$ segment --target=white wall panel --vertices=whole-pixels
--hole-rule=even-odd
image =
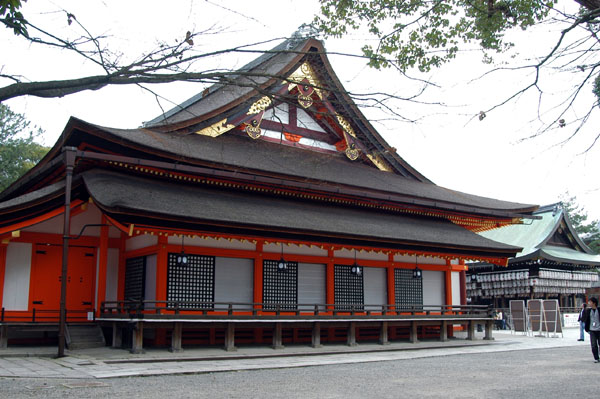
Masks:
[[[183,241],[185,248],[193,246],[196,247],[206,247],[230,249],[245,250],[255,250],[256,246],[255,244],[249,241],[243,241],[232,239],[233,240],[209,238],[195,237],[186,237]],[[181,246],[182,242],[182,238],[178,236],[168,236],[168,244]]]
[[[431,264],[432,265],[446,265],[446,260],[442,258],[434,257],[429,257],[419,256],[418,261],[419,265]],[[394,262],[400,262],[414,264],[415,262],[415,256],[401,255],[396,254],[394,257]]]
[[[303,245],[301,246],[293,244],[289,245],[284,244],[283,247],[284,258],[286,254],[304,255],[321,256],[327,256],[328,252],[327,250],[316,246],[307,246]],[[281,253],[281,244],[277,243],[271,243],[263,245],[263,251],[273,253]]]
[[[157,261],[157,255],[150,255],[146,257],[146,272],[145,288],[144,299],[152,301],[156,299],[156,283]]]
[[[460,272],[451,272],[452,300],[452,305],[459,305],[461,304],[461,300],[460,289],[461,291],[460,282]]]
[[[215,302],[238,303],[253,303],[254,265],[254,259],[248,259],[217,257],[215,260],[215,290],[214,292]],[[226,306],[222,306],[219,308],[226,308]]]
[[[423,270],[423,305],[433,305],[437,306],[445,304],[445,283],[444,272],[438,271]]]
[[[7,247],[5,275],[2,306],[7,310],[28,310],[32,252],[32,244],[28,243],[9,243]]]
[[[158,242],[158,237],[154,235],[140,235],[127,239],[126,244],[126,251],[129,251],[149,247],[156,245]]]
[[[320,264],[298,263],[298,303],[303,304],[326,304],[326,264]],[[314,306],[305,306],[300,308],[300,310],[314,310]]]
[[[388,254],[382,252],[360,251],[356,251],[356,260],[371,260],[388,261]],[[355,255],[354,250],[342,249],[340,250],[334,251],[334,256],[337,257],[354,259]]]
[[[108,251],[107,267],[106,276],[106,301],[117,301],[118,286],[119,254],[119,250],[115,248],[109,248]]]
[[[383,305],[387,304],[387,269],[383,268],[363,267],[364,295],[364,303],[367,305]],[[366,306],[365,310],[381,310],[381,306],[371,306],[373,307]]]
[[[263,118],[267,120],[271,120],[279,123],[288,124],[289,122],[289,107],[287,103],[283,103],[271,108],[266,110],[264,114]]]

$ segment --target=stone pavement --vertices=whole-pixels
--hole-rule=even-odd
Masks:
[[[456,334],[457,338],[445,342],[433,341],[422,341],[416,344],[401,342],[383,346],[373,343],[361,344],[355,347],[333,344],[317,348],[296,345],[276,350],[266,347],[242,347],[233,353],[217,348],[201,348],[187,349],[179,353],[171,353],[164,349],[149,349],[143,354],[130,354],[127,350],[107,348],[87,349],[68,351],[66,358],[54,359],[56,347],[12,347],[0,350],[0,377],[29,378],[94,379],[120,377],[177,374],[208,373],[214,372],[259,369],[267,369],[385,361],[475,353],[510,351],[582,345],[589,345],[589,341],[577,342],[579,329],[565,329],[564,336],[548,337],[535,337],[512,333],[508,331],[494,331],[494,341],[483,341],[483,333],[477,333],[474,341],[464,340],[460,332]]]

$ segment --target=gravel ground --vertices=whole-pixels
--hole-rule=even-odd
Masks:
[[[149,377],[139,377],[96,380],[76,380],[0,378],[0,398],[162,398],[363,398],[367,397],[394,398],[404,397],[433,398],[536,398],[599,397],[600,364],[595,364],[589,346],[446,356],[384,362],[283,369]],[[581,384],[585,376],[591,377],[591,384]]]

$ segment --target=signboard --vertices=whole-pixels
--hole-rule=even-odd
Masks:
[[[515,332],[527,332],[527,316],[526,311],[525,304],[523,300],[511,300],[509,303],[512,322],[512,327]]]
[[[577,313],[565,313],[567,314],[563,314],[563,324],[565,328],[578,328],[579,324],[578,320],[579,314]]]

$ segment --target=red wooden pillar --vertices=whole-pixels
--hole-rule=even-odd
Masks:
[[[388,261],[389,263],[387,269],[387,303],[390,305],[395,305],[395,289],[394,254],[389,252],[388,257]],[[390,311],[395,307],[391,306],[386,310]]]
[[[335,299],[334,292],[335,287],[334,284],[334,252],[332,248],[328,248],[328,260],[326,268],[326,298],[327,304],[334,304]],[[329,310],[333,311],[333,307],[329,307],[328,311]]]
[[[263,241],[257,241],[256,246],[256,255],[254,259],[254,272],[253,295],[253,299],[254,303],[263,303]]]
[[[158,245],[156,271],[156,301],[159,302],[163,301],[163,303],[156,303],[157,308],[166,306],[167,294],[168,257],[168,236],[164,235],[158,236]],[[157,329],[155,341],[157,346],[166,346],[166,329]],[[179,342],[177,342],[177,336],[175,342],[172,341],[172,346],[177,350],[181,350],[181,330],[177,331],[173,331],[173,334],[179,333]]]
[[[128,237],[125,233],[121,232],[119,250],[118,280],[117,301],[124,301],[125,276],[126,268],[126,259],[125,255],[126,249],[126,241]]]
[[[100,233],[98,261],[98,277],[96,303],[95,305],[96,309],[96,316],[100,317],[102,303],[106,300],[106,282],[108,258],[109,228],[107,225],[107,219],[103,214],[100,222],[104,225],[100,229]]]
[[[453,292],[452,291],[452,265],[450,260],[447,260],[446,263],[449,269],[445,271],[445,299],[446,305],[452,305]],[[445,338],[453,336],[453,329],[451,325],[446,327],[446,323],[443,323],[441,328],[446,331],[446,336],[442,332],[442,336],[445,340]]]
[[[448,268],[445,272],[445,304],[447,305],[451,305],[452,303],[452,268],[451,261],[447,259],[446,263],[448,267]]]
[[[256,249],[256,254],[254,260],[254,270],[253,293],[253,302],[258,304],[263,302],[263,249],[264,241],[257,241],[255,251]],[[255,328],[254,331],[254,338],[255,342],[263,342],[263,328]],[[262,307],[256,304],[255,309],[259,309]]]
[[[3,306],[3,292],[5,276],[6,262],[6,260],[7,244],[0,244],[0,310]]]

